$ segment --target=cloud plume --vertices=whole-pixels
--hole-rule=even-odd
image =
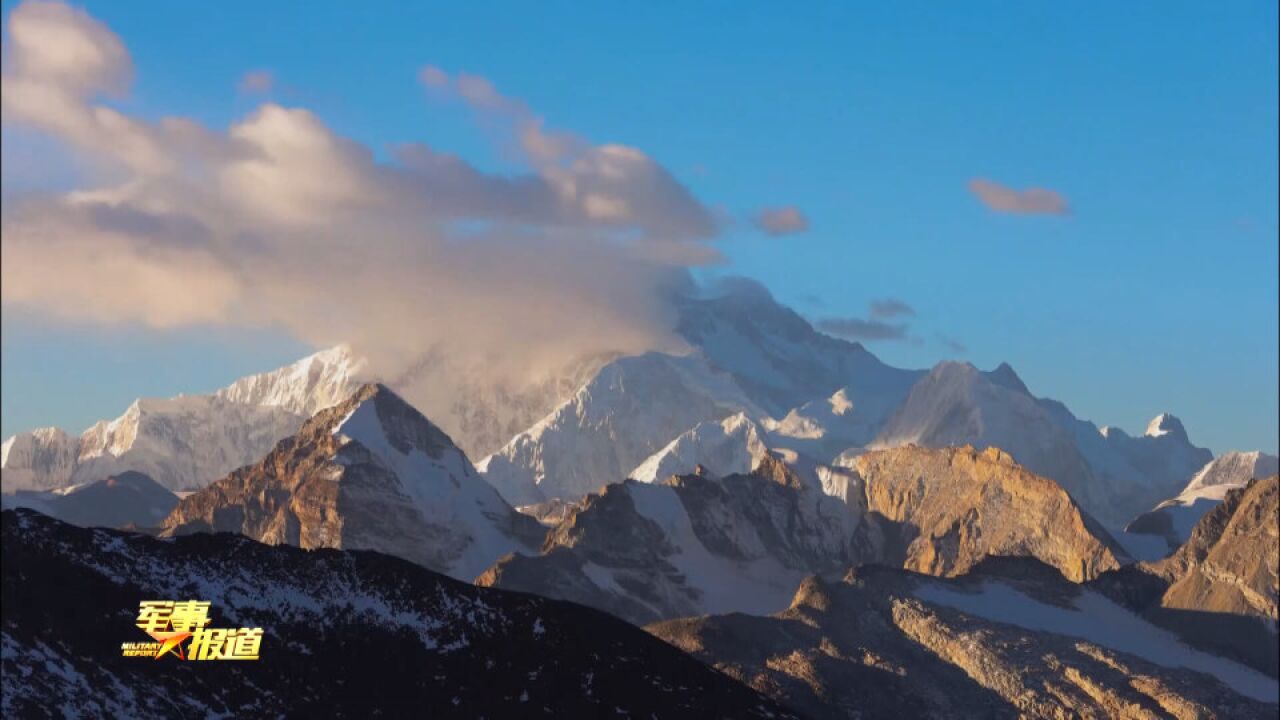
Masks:
[[[130,116],[102,102],[129,92],[133,63],[119,36],[84,12],[57,2],[28,1],[10,12],[3,92],[3,123],[33,129],[91,159],[102,171],[75,190],[58,196],[6,198],[3,215],[3,304],[70,321],[169,328],[203,324],[276,327],[316,346],[349,341],[389,377],[430,356],[455,366],[484,367],[517,383],[592,354],[674,348],[669,311],[662,299],[690,282],[688,267],[719,259],[707,241],[719,232],[712,213],[667,170],[639,149],[618,144],[597,145],[574,133],[547,130],[541,117],[482,77],[424,67],[419,82],[506,122],[509,138],[524,151],[526,170],[512,174],[491,174],[427,143],[404,144],[383,162],[366,146],[337,134],[308,109],[265,103],[222,130],[174,115],[155,120]],[[438,396],[425,407],[449,406],[450,398]]]
[[[1041,188],[1015,189],[981,178],[976,178],[969,181],[968,188],[983,204],[993,211],[1000,213],[1066,215],[1070,212],[1066,199],[1057,191]]]

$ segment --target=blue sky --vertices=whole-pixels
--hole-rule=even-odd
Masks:
[[[309,108],[336,133],[364,143],[383,159],[397,144],[423,140],[492,173],[518,172],[520,163],[465,107],[429,99],[415,78],[424,65],[482,75],[556,126],[593,140],[637,146],[668,170],[701,202],[735,220],[712,241],[728,262],[698,273],[749,275],[810,318],[866,317],[872,300],[895,297],[914,309],[905,338],[866,343],[892,365],[923,367],[951,356],[988,368],[1008,360],[1036,393],[1062,399],[1081,417],[1139,432],[1151,416],[1168,409],[1183,418],[1193,439],[1216,450],[1277,448],[1277,52],[1275,3],[885,3],[792,7],[705,2],[631,7],[563,3],[372,7],[347,3],[246,3],[89,3],[86,9],[121,37],[136,67],[132,89],[116,106],[145,119],[178,113],[220,129],[251,112],[264,98],[236,90],[245,72],[263,68],[274,75],[273,101]],[[50,423],[78,431],[96,418],[115,416],[134,396],[205,390],[305,353],[306,344],[273,330],[103,328],[6,307],[3,326],[3,434]],[[30,190],[76,187],[83,164],[41,135],[5,124],[5,199]],[[1069,215],[993,212],[966,187],[976,177],[1014,188],[1046,187],[1066,199]],[[774,237],[743,220],[762,207],[795,205],[809,221],[808,231]]]

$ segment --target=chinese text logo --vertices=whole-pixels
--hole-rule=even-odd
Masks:
[[[263,628],[246,628],[232,629],[207,627],[211,621],[208,615],[212,603],[199,601],[148,600],[141,602],[136,625],[153,638],[154,642],[127,642],[122,644],[122,654],[127,657],[151,657],[157,659],[170,653],[183,660],[258,660]]]

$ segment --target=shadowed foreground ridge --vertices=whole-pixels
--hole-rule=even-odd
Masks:
[[[1180,646],[1170,633],[1147,623],[1086,586],[1071,583],[1049,567],[1029,558],[988,558],[961,578],[935,578],[895,568],[868,565],[835,582],[812,577],[801,586],[790,608],[767,618],[737,614],[666,621],[648,627],[651,632],[769,695],[816,718],[887,717],[968,718],[1275,718],[1276,681],[1252,669]]]
[[[230,534],[200,535],[164,540],[121,532],[73,527],[26,509],[3,512],[3,716],[8,717],[188,717],[227,714],[238,717],[396,716],[490,718],[519,717],[795,717],[766,698],[615,617],[567,603],[469,586],[405,561],[371,552],[272,547]],[[259,662],[190,662],[120,657],[120,643],[147,639],[134,625],[139,601],[146,599],[195,599],[211,601],[215,626],[266,628]]]

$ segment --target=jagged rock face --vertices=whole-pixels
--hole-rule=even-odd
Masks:
[[[5,492],[58,489],[130,471],[142,472],[170,490],[196,490],[244,465],[260,459],[280,439],[294,433],[308,416],[349,396],[357,386],[355,379],[364,366],[344,345],[315,354],[273,372],[246,377],[210,395],[181,396],[165,399],[138,399],[116,420],[97,422],[76,439],[53,427],[18,434],[6,441],[0,454],[0,484]]]
[[[178,503],[178,496],[142,473],[129,471],[96,482],[74,487],[68,491],[48,492],[20,491],[11,495],[0,496],[4,508],[28,507],[69,523],[84,527],[104,527],[119,528],[127,526],[153,528],[159,525]]]
[[[1051,564],[1075,581],[1084,581],[1119,565],[1119,553],[1106,533],[1088,518],[1059,486],[1018,466],[1004,453],[963,448],[938,450],[914,447],[872,452],[856,457],[849,469],[786,463],[781,455],[768,451],[751,473],[719,477],[682,475],[654,485],[629,481],[593,494],[548,534],[541,557],[506,557],[477,580],[483,584],[561,597],[598,607],[637,622],[712,612],[770,612],[784,605],[796,583],[806,575],[839,572],[854,564],[881,563],[947,576],[963,574],[988,555],[1027,555]]]
[[[987,555],[1035,556],[1075,581],[1089,580],[1106,570],[1118,567],[1122,553],[1105,531],[1092,522],[1060,486],[1017,465],[1007,454],[992,448],[980,452],[969,446],[939,450],[909,447],[867,453],[853,458],[849,466],[863,479],[867,510],[885,521],[887,563],[930,574],[951,576],[963,574]]]
[[[1,630],[3,707],[5,717],[403,717],[535,717],[794,718],[790,711],[634,627],[588,608],[525,595],[493,592],[458,582],[395,558],[370,552],[306,552],[290,547],[270,547],[232,535],[199,535],[163,541],[135,534],[76,528],[25,510],[3,513]],[[195,599],[209,601],[215,626],[265,628],[259,662],[207,662],[198,668],[175,667],[176,659],[121,658],[120,643],[145,638],[133,624],[140,600]]]
[[[241,468],[202,491],[183,499],[162,525],[167,536],[204,531],[234,531],[268,544],[289,544],[307,548],[377,549],[468,580],[502,555],[541,535],[534,520],[515,513],[483,480],[448,436],[387,388],[370,383],[342,404],[320,412],[296,435],[281,441],[261,462]]]
[[[548,534],[540,557],[516,555],[504,558],[477,580],[478,584],[537,593],[592,605],[638,623],[669,617],[728,611],[769,612],[784,606],[799,581],[811,572],[837,571],[875,552],[874,538],[857,532],[864,512],[856,504],[862,495],[853,493],[849,504],[813,488],[804,488],[794,475],[771,465],[761,472],[715,479],[693,475],[674,478],[663,484],[646,484],[633,481],[611,485],[585,499],[582,506]]]
[[[1231,490],[1220,505],[1207,513],[1196,525],[1189,540],[1170,558],[1149,566],[1151,571],[1172,582],[1161,601],[1162,607],[1268,618],[1275,632],[1280,591],[1280,532],[1277,527],[1280,510],[1280,475],[1252,481],[1245,487]]]
[[[627,473],[686,429],[705,421],[718,421],[733,413],[754,407],[726,374],[714,372],[698,358],[679,358],[651,352],[643,356],[624,358],[609,364],[558,409],[479,464],[488,481],[513,505],[533,504],[554,498],[574,499],[626,477]]]
[[[1006,560],[981,564],[971,576],[954,580],[929,578],[886,568],[863,568],[838,583],[811,578],[802,585],[789,609],[767,618],[732,615],[667,621],[648,627],[651,633],[814,718],[1123,717],[1274,718],[1276,681],[1226,659],[1186,648],[1167,632],[1140,619],[1098,593],[1073,584],[1034,560]]]
[[[1205,513],[1218,505],[1229,491],[1246,485],[1250,480],[1264,478],[1277,473],[1277,457],[1256,451],[1246,452],[1230,451],[1210,461],[1194,476],[1178,496],[1162,502],[1153,509],[1136,517],[1125,529],[1126,533],[1163,537],[1172,553],[1188,539],[1196,524]]]

